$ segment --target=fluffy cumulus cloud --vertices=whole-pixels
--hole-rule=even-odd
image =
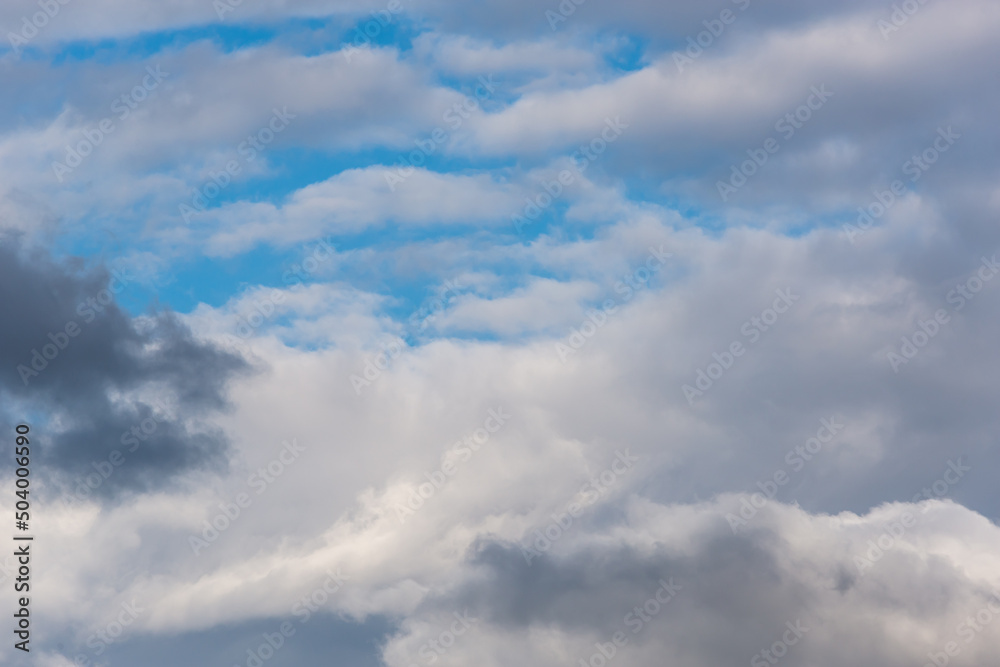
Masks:
[[[0,644],[0,662],[13,665],[189,665],[554,666],[990,665],[1000,651],[1000,504],[995,493],[1000,255],[994,37],[1000,18],[995,2],[645,2],[397,2],[12,2],[1,8],[0,83],[16,93],[0,100],[0,427],[12,443],[19,423],[31,426],[31,653]],[[16,512],[14,457],[0,462],[0,512]],[[4,608],[14,612],[18,561],[0,556]]]

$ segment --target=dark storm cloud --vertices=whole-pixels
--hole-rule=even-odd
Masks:
[[[863,585],[846,557],[819,555],[821,548],[790,540],[795,531],[771,526],[733,535],[708,523],[685,549],[677,550],[666,530],[657,546],[640,551],[619,543],[589,544],[567,556],[544,555],[528,567],[517,545],[484,539],[468,556],[480,575],[457,591],[427,603],[436,610],[466,609],[507,636],[540,627],[581,637],[575,658],[585,660],[598,651],[595,639],[606,647],[617,632],[627,638],[618,661],[634,667],[674,664],[689,667],[726,664],[772,664],[760,652],[776,648],[788,663],[829,667],[847,662],[865,667],[913,665],[921,649],[887,636],[885,628],[904,616],[932,624],[941,622],[942,609],[962,608],[987,595],[965,582],[962,573],[944,560],[924,564],[902,553],[896,571],[881,570]],[[667,604],[655,604],[650,601],[665,598],[663,581],[678,589]]]
[[[459,608],[467,606],[496,624],[513,627],[555,623],[568,628],[614,632],[622,629],[623,616],[655,593],[663,580],[683,587],[669,606],[670,614],[684,614],[684,598],[696,597],[704,601],[721,600],[739,590],[741,597],[725,600],[734,619],[747,612],[743,600],[759,606],[769,598],[785,600],[793,582],[783,578],[772,554],[751,538],[732,535],[721,522],[721,529],[706,540],[702,551],[695,557],[665,553],[642,554],[622,544],[606,549],[592,548],[578,552],[564,560],[543,554],[528,564],[518,546],[483,539],[470,554],[470,561],[486,573],[484,589],[469,589],[447,603]]]
[[[103,468],[114,450],[125,459],[97,489],[96,495],[106,495],[125,489],[141,490],[161,486],[179,473],[192,468],[222,464],[227,442],[221,433],[195,425],[191,421],[226,406],[225,387],[231,378],[250,369],[242,359],[197,341],[173,313],[157,313],[144,318],[133,318],[114,303],[114,295],[130,277],[103,269],[87,270],[77,261],[57,262],[42,250],[25,248],[15,237],[0,242],[0,308],[5,318],[0,330],[0,388],[7,406],[0,416],[4,430],[12,432],[14,422],[29,421],[37,443],[36,460],[60,472],[70,481],[95,472],[94,463]]]

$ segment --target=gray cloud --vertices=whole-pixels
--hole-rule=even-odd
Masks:
[[[939,521],[957,519],[968,511],[952,504],[930,506],[928,515],[913,509],[884,507],[870,517],[810,517],[786,507],[769,509],[762,515],[759,527],[734,536],[711,506],[652,510],[662,519],[619,531],[613,539],[595,532],[592,539],[583,538],[560,556],[545,555],[528,567],[518,546],[485,537],[467,555],[475,575],[451,593],[432,600],[419,613],[435,619],[432,610],[469,609],[481,619],[478,633],[455,643],[462,656],[444,654],[444,666],[473,661],[485,664],[529,664],[544,667],[586,660],[621,631],[627,640],[615,662],[633,667],[669,664],[690,667],[749,663],[779,642],[775,655],[791,664],[833,667],[847,661],[865,667],[918,665],[928,652],[938,652],[961,632],[963,663],[988,651],[997,630],[987,623],[982,637],[964,620],[984,607],[997,592],[933,548],[933,533],[949,532]],[[867,551],[883,525],[895,523],[908,511],[918,514],[917,524],[879,555],[872,569],[860,576],[853,560]],[[679,590],[667,604],[653,604],[658,589],[664,598],[663,581]],[[919,638],[891,630],[899,622],[925,630]],[[954,530],[981,537],[995,533],[995,525],[981,531],[965,526]],[[525,637],[524,644],[514,647],[502,637]],[[420,630],[409,646],[436,633]],[[776,664],[761,657],[753,664]]]
[[[891,2],[751,1],[736,22],[681,73],[671,55],[733,1],[583,3],[552,31],[545,16],[559,1],[455,4],[431,0],[414,11],[415,46],[336,53],[344,20],[279,29],[271,44],[229,49],[201,40],[163,49],[139,63],[95,58],[0,63],[0,79],[26,95],[0,101],[0,180],[19,190],[0,199],[0,212],[34,208],[73,239],[98,212],[129,243],[152,247],[165,265],[194,253],[239,253],[261,242],[277,247],[324,232],[345,237],[336,261],[315,277],[351,281],[290,290],[281,315],[247,341],[274,370],[233,386],[236,411],[226,415],[229,382],[250,370],[244,361],[197,340],[226,331],[238,304],[135,317],[113,304],[88,324],[76,307],[107,287],[113,276],[12,243],[0,247],[0,388],[2,429],[24,417],[36,424],[45,471],[68,485],[103,468],[128,431],[150,424],[149,434],[93,495],[136,494],[90,525],[84,509],[44,508],[85,531],[49,530],[57,564],[44,574],[62,582],[39,600],[41,617],[72,626],[141,593],[152,611],[112,658],[129,665],[185,641],[184,663],[221,661],[293,603],[299,588],[328,565],[343,564],[356,583],[326,609],[372,621],[366,626],[315,623],[320,638],[269,663],[326,664],[338,646],[361,664],[373,661],[381,637],[386,665],[424,664],[420,651],[466,609],[481,621],[434,665],[575,665],[621,630],[631,643],[613,665],[703,667],[751,662],[799,619],[811,629],[782,665],[888,667],[923,664],[990,595],[998,568],[996,465],[997,280],[959,312],[947,295],[999,247],[995,120],[996,2],[926,3],[904,29],[884,40],[874,22],[892,11]],[[214,22],[210,3],[105,1],[86,10],[72,3],[36,44]],[[298,116],[248,178],[278,177],[251,195],[235,187],[195,227],[178,225],[177,208],[278,105]],[[399,192],[388,193],[379,167],[426,135],[475,76],[496,67],[501,87]],[[428,272],[467,286],[361,397],[348,384],[388,336],[404,332],[408,301]],[[108,103],[160,58],[171,77],[60,188],[49,162],[108,112]],[[572,152],[618,114],[629,126],[523,237],[510,230],[508,208],[551,183]],[[520,547],[622,447],[642,461],[529,566]],[[651,244],[674,254],[670,262],[564,364],[552,347],[588,322],[584,310],[642,262]],[[287,438],[298,438],[309,454],[239,515],[202,558],[192,557],[186,540],[220,515]],[[962,136],[855,244],[840,229],[904,172],[904,163],[950,125]],[[820,84],[836,94],[726,203],[715,188]],[[735,340],[749,343],[740,326],[772,303],[779,287],[802,299],[692,405],[681,391]],[[502,405],[517,418],[453,476],[432,485],[450,444],[476,425],[486,406]],[[385,3],[306,2],[285,9],[275,2],[245,3],[224,22],[231,25],[293,14],[363,19]],[[885,356],[942,307],[952,320],[897,374]],[[624,623],[631,610],[653,596],[663,577],[683,584],[682,593],[634,638]],[[918,522],[865,573],[855,563],[904,511],[919,512]],[[740,532],[725,517],[782,472],[790,478]],[[194,469],[226,473],[195,493],[145,494]],[[999,622],[967,646],[957,664],[993,664]],[[845,427],[799,470],[795,465],[825,419]],[[26,386],[17,370],[47,345],[54,356]],[[107,564],[141,568],[131,585],[108,586]],[[435,488],[418,513],[403,522],[397,508]],[[929,493],[955,502],[891,507]],[[65,350],[56,349],[70,320],[82,325]],[[309,168],[299,169],[288,148],[309,151]],[[239,279],[266,283],[269,272],[254,267]],[[158,235],[137,239],[136,216]],[[360,215],[336,224],[345,203]],[[0,17],[17,22],[20,10],[3,7]]]
[[[250,371],[243,359],[195,340],[189,330],[169,311],[135,318],[114,302],[114,292],[123,288],[129,277],[100,268],[87,271],[78,260],[57,261],[43,250],[24,246],[16,237],[7,237],[0,247],[0,307],[9,323],[0,329],[0,391],[5,397],[4,428],[22,420],[31,424],[40,447],[35,460],[73,480],[95,472],[92,462],[104,466],[116,449],[126,460],[94,493],[102,496],[127,489],[146,490],[163,486],[183,471],[225,464],[226,437],[218,430],[198,423],[198,419],[226,407],[226,384],[235,376]]]

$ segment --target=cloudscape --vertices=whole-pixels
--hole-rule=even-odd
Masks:
[[[561,0],[454,3],[437,0],[13,0],[0,7],[0,433],[0,508],[9,526],[0,562],[1,665],[51,667],[717,667],[721,666],[1000,667],[1000,497],[997,493],[1000,299],[999,4],[989,0],[707,0]]]

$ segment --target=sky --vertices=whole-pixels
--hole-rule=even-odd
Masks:
[[[152,667],[451,667],[992,666],[1000,653],[1000,498],[996,495],[1000,302],[997,45],[1000,5],[990,0],[790,0],[459,2],[432,0],[11,0],[0,5],[0,434],[0,511],[14,523],[17,425],[30,427],[31,652],[17,650],[10,619],[0,651],[2,665]],[[12,620],[18,565],[12,551],[0,559],[0,609]]]

